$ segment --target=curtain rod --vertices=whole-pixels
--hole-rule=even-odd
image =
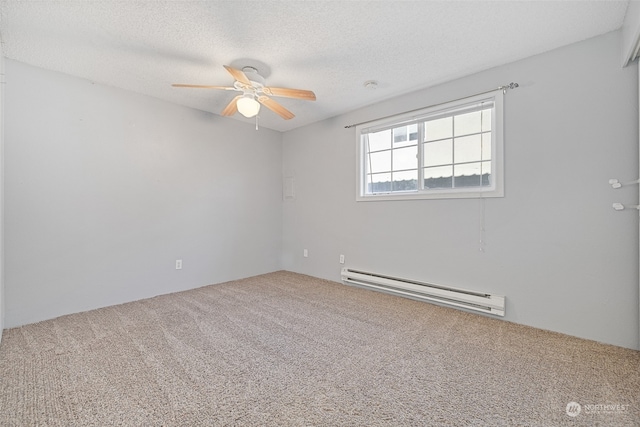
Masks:
[[[456,99],[415,109],[408,111],[396,114],[386,116],[375,119],[370,120],[345,126],[345,128],[350,128],[364,124],[370,123],[376,121],[394,117],[400,114],[407,114],[419,111],[428,108],[446,104],[449,103],[489,93],[494,92],[498,90],[502,90],[505,95],[508,89],[514,89],[520,86],[519,84],[513,82],[507,85],[501,86],[495,89],[482,92]]]

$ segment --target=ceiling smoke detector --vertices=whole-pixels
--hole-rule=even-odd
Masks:
[[[374,90],[377,88],[378,84],[378,82],[374,80],[367,80],[369,81],[365,81],[363,85],[367,90]]]

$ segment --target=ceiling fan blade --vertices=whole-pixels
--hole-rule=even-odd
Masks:
[[[191,88],[196,88],[213,89],[232,90],[236,90],[234,87],[224,86],[199,85],[183,84],[172,84],[172,87]]]
[[[286,121],[296,116],[288,110],[283,106],[277,102],[266,96],[262,95],[263,96],[259,96],[257,100],[268,108],[282,117],[283,117]]]
[[[307,100],[316,100],[316,95],[311,91],[305,90],[284,88],[270,87],[264,87],[262,90],[265,94],[273,96],[293,98]]]
[[[225,69],[232,75],[234,79],[238,81],[247,85],[251,86],[251,83],[243,71],[224,65]]]
[[[234,115],[237,111],[237,102],[242,96],[243,95],[239,95],[232,99],[232,100],[225,108],[220,115],[225,116],[230,116]]]

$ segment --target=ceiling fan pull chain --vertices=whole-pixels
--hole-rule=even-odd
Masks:
[[[259,130],[258,123],[258,118],[259,116],[257,115],[255,116],[256,120],[256,128],[255,128],[257,132]]]

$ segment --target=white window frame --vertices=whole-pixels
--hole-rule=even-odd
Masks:
[[[357,184],[356,201],[363,201],[434,199],[504,197],[504,168],[503,91],[499,90],[494,92],[470,97],[407,113],[401,114],[356,126],[357,154]],[[390,127],[416,122],[438,116],[455,115],[455,112],[473,104],[477,104],[484,101],[493,102],[492,123],[491,133],[492,137],[491,158],[491,186],[453,188],[421,189],[424,185],[421,171],[423,167],[421,158],[423,139],[418,140],[418,174],[419,190],[379,193],[366,193],[366,151],[364,134]]]

